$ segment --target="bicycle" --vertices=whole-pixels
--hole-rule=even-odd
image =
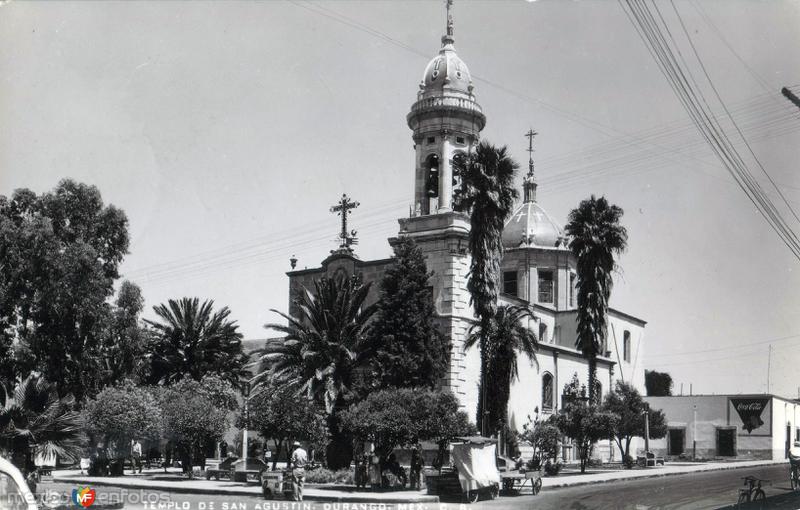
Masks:
[[[769,482],[769,480],[764,480],[751,476],[747,476],[742,478],[744,481],[745,488],[739,488],[739,496],[737,504],[741,504],[747,502],[763,501],[767,498],[762,488],[762,482]]]
[[[800,489],[800,462],[790,462],[790,486],[793,491]]]

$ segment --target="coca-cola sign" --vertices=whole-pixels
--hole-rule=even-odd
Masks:
[[[754,430],[759,428],[764,425],[762,415],[769,402],[769,398],[731,398],[730,400],[733,407],[736,411],[741,419],[743,424],[743,429],[750,433]]]

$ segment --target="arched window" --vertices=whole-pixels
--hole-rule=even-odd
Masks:
[[[435,154],[431,154],[426,158],[424,167],[426,171],[426,195],[430,198],[434,198],[439,196],[439,157]]]
[[[553,411],[554,398],[553,376],[549,373],[545,373],[542,377],[542,407],[543,411]]]
[[[631,362],[631,335],[629,330],[625,330],[623,334],[623,358],[625,362]]]
[[[539,325],[539,336],[538,341],[541,343],[547,343],[546,337],[547,335],[547,326],[544,322],[540,322]]]
[[[462,172],[466,164],[466,154],[460,151],[456,151],[452,158],[452,174],[453,196],[453,208],[457,211],[464,211],[463,201],[465,191],[463,188],[463,179]]]

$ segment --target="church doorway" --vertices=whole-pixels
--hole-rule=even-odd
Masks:
[[[673,428],[669,429],[668,438],[668,455],[673,456],[677,456],[683,454],[685,449],[685,428]]]

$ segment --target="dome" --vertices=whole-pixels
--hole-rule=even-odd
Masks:
[[[565,237],[562,229],[547,213],[538,203],[532,200],[528,200],[521,204],[514,212],[506,223],[503,231],[502,242],[505,248],[516,248],[521,246],[532,247],[552,248],[565,247]]]
[[[473,85],[469,71],[465,63],[459,58],[454,49],[451,38],[446,35],[443,39],[443,46],[438,55],[431,60],[426,67],[420,86],[423,95],[436,95],[446,92],[457,92],[471,97]]]

